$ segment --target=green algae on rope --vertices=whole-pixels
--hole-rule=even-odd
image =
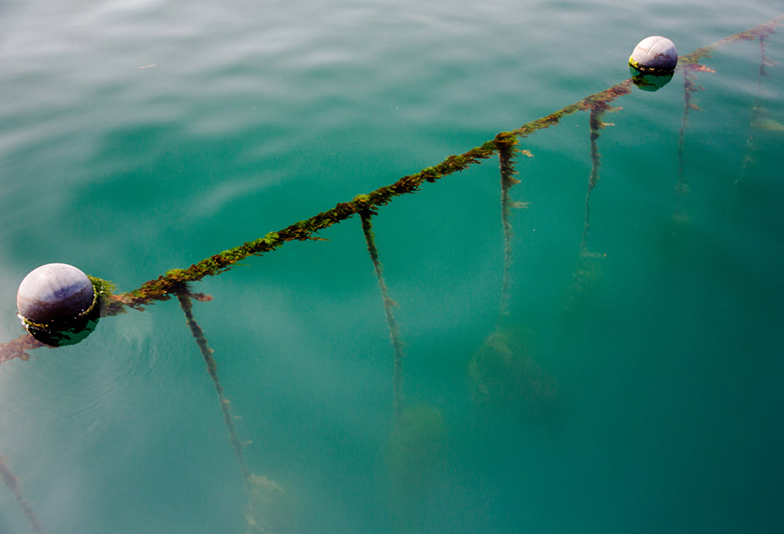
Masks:
[[[414,192],[425,182],[433,182],[452,173],[461,171],[480,160],[491,157],[497,149],[492,141],[460,155],[453,155],[434,167],[429,167],[415,174],[403,177],[393,184],[378,189],[366,195],[359,195],[349,202],[340,203],[331,209],[289,226],[277,232],[270,232],[263,237],[217,254],[203,260],[186,269],[175,269],[153,280],[148,281],[136,290],[114,297],[114,304],[106,308],[106,314],[111,315],[119,313],[124,306],[138,308],[157,300],[168,300],[179,284],[198,281],[207,276],[213,276],[229,270],[236,263],[250,256],[257,256],[274,250],[289,241],[319,240],[316,233],[366,210],[388,204],[396,196]]]
[[[357,196],[351,201],[338,204],[333,208],[307,219],[298,222],[276,232],[270,232],[263,237],[209,257],[185,269],[175,269],[145,283],[137,289],[124,294],[113,296],[113,302],[105,307],[104,315],[113,315],[121,312],[124,307],[139,308],[156,301],[168,300],[179,284],[198,281],[208,276],[213,276],[229,270],[236,263],[251,256],[256,256],[273,251],[288,241],[320,239],[313,234],[362,212],[386,205],[398,196],[416,192],[424,182],[432,183],[448,175],[458,172],[493,156],[514,137],[524,137],[538,130],[547,128],[558,123],[561,118],[575,112],[606,106],[609,102],[632,91],[632,80],[626,80],[603,91],[589,96],[552,114],[530,122],[515,130],[500,133],[493,139],[462,154],[449,156],[439,164],[401,178],[396,182],[367,194]]]
[[[452,155],[436,166],[428,167],[417,173],[403,177],[393,184],[382,187],[368,194],[356,196],[352,201],[338,204],[333,208],[281,230],[209,257],[185,269],[174,269],[130,292],[117,295],[107,295],[103,303],[101,315],[108,316],[122,313],[128,308],[140,309],[151,303],[170,299],[182,283],[199,281],[207,276],[213,276],[230,269],[236,263],[250,256],[271,252],[288,241],[318,239],[313,234],[365,210],[379,207],[388,203],[396,196],[415,192],[425,182],[433,182],[452,173],[461,171],[494,155],[499,151],[500,143],[506,142],[511,136],[525,137],[541,129],[545,129],[556,124],[564,117],[578,111],[587,111],[604,106],[619,97],[631,93],[634,81],[628,79],[603,91],[596,93],[546,116],[527,123],[512,131],[499,133],[496,138],[459,155]],[[687,66],[709,56],[712,51],[724,45],[770,35],[784,20],[782,15],[748,30],[740,32],[679,58],[679,65]],[[17,339],[0,345],[0,364],[14,358],[27,359],[27,350],[41,346],[31,342],[27,334]]]
[[[706,46],[700,48],[689,54],[680,57],[678,63],[681,65],[696,63],[702,59],[710,57],[712,52],[721,47],[741,41],[750,41],[762,36],[768,36],[775,32],[775,28],[784,24],[784,15],[781,15],[766,22],[744,31],[732,35]]]

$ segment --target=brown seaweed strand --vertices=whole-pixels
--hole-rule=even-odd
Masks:
[[[26,351],[42,347],[48,346],[40,342],[27,333],[26,333],[16,339],[2,344],[0,344],[0,365],[16,358],[26,361],[31,357]]]
[[[756,92],[751,114],[749,130],[746,145],[746,151],[744,155],[740,176],[735,182],[737,184],[745,179],[748,169],[756,160],[756,154],[758,147],[756,142],[754,129],[755,123],[763,118],[766,113],[763,109],[762,104],[763,78],[768,76],[766,68],[775,64],[767,58],[766,49],[767,45],[766,40],[767,34],[759,34],[760,58],[760,63],[758,73]]]
[[[176,294],[186,318],[186,322],[200,350],[207,367],[208,372],[214,384],[219,400],[225,424],[244,480],[247,485],[250,474],[247,467],[243,450],[245,445],[239,441],[234,424],[234,417],[231,413],[229,400],[225,398],[223,387],[220,382],[217,370],[217,364],[213,356],[214,350],[210,348],[202,329],[193,316],[191,296],[185,288]]]
[[[586,111],[592,109],[597,106],[606,106],[611,102],[620,97],[631,93],[634,86],[632,78],[630,78],[598,93],[589,96],[556,112],[536,120],[532,121],[509,133],[524,137],[538,130],[548,128],[558,123],[560,119],[573,113],[580,111]],[[506,135],[508,132],[501,132],[496,138]]]
[[[517,151],[516,146],[519,139],[515,136],[504,136],[498,135],[495,140],[499,151],[499,163],[501,179],[501,197],[502,221],[504,240],[504,261],[503,276],[500,306],[500,316],[508,315],[510,298],[512,253],[512,243],[514,235],[512,223],[512,209],[516,206],[510,195],[510,188],[521,182],[513,176],[516,176],[514,157]]]
[[[402,384],[402,364],[404,356],[404,345],[401,338],[400,330],[393,311],[396,304],[389,296],[388,288],[383,276],[383,267],[380,261],[372,227],[371,217],[376,214],[371,210],[360,211],[362,227],[367,245],[368,252],[376,274],[381,294],[394,355],[394,367],[393,406],[396,417],[400,416],[402,412],[401,388]]]
[[[686,161],[684,155],[686,132],[689,122],[691,111],[703,111],[698,105],[694,93],[705,89],[696,83],[698,72],[703,72],[714,73],[715,71],[703,65],[695,63],[691,63],[683,66],[682,71],[684,82],[684,110],[682,118],[682,123],[679,132],[677,158],[678,156],[678,180],[676,184],[676,193],[677,197],[676,216],[682,216],[680,199],[690,191],[688,183],[685,177],[685,167]]]
[[[581,253],[587,253],[587,243],[590,227],[589,219],[590,217],[590,200],[591,194],[599,179],[599,171],[601,156],[598,150],[598,139],[600,135],[600,130],[604,128],[607,124],[602,122],[602,118],[604,114],[609,108],[606,103],[596,103],[598,104],[591,108],[589,121],[590,127],[590,139],[592,168],[589,177],[588,187],[585,199],[585,217],[581,243],[580,248]]]
[[[6,462],[6,458],[0,456],[0,477],[14,495],[15,499],[22,509],[31,526],[32,531],[36,534],[46,534],[40,521],[37,517],[29,501],[25,498],[18,480]]]
[[[684,158],[685,133],[689,122],[689,114],[691,109],[692,89],[693,82],[690,78],[689,74],[689,70],[684,68],[682,71],[684,82],[684,107],[681,125],[679,132],[677,155],[678,161],[678,180],[676,184],[676,193],[679,197],[689,192],[689,187],[685,179],[684,174],[685,161]],[[675,211],[680,212],[680,203]]]

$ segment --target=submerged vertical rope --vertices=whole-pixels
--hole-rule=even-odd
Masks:
[[[600,178],[599,172],[601,161],[601,155],[598,149],[598,140],[600,136],[600,130],[613,124],[603,122],[602,118],[606,112],[621,109],[610,107],[608,101],[594,101],[590,107],[589,127],[590,131],[590,146],[591,168],[584,204],[584,222],[577,263],[572,273],[573,279],[565,295],[566,299],[564,310],[571,316],[579,307],[579,303],[583,300],[581,296],[589,289],[594,287],[602,277],[604,269],[601,261],[605,256],[605,254],[591,252],[588,246],[588,239],[590,232],[590,201],[592,193]]]
[[[749,167],[756,161],[756,154],[758,147],[755,138],[754,130],[758,128],[763,124],[762,121],[766,119],[767,112],[762,105],[762,79],[767,76],[766,66],[772,66],[775,64],[767,58],[766,51],[766,34],[759,34],[758,37],[760,48],[760,62],[758,74],[756,92],[750,119],[749,133],[746,144],[746,152],[743,159],[740,177],[735,182],[736,184],[744,180]]]
[[[587,193],[585,199],[585,217],[582,238],[580,248],[581,254],[587,253],[587,243],[590,227],[589,221],[590,211],[590,200],[591,194],[599,179],[599,171],[601,155],[598,150],[598,146],[597,141],[600,135],[599,131],[609,124],[602,122],[602,118],[605,112],[610,109],[606,102],[598,102],[591,107],[589,120],[590,128],[591,161],[592,165]]]
[[[685,135],[689,120],[689,114],[693,105],[691,101],[694,83],[689,74],[689,69],[685,68],[682,71],[684,83],[684,107],[681,126],[679,132],[677,153],[678,165],[678,177],[676,185],[676,193],[679,197],[689,192],[689,187],[684,177],[684,168],[685,164],[684,155]],[[680,206],[677,207],[679,212]]]
[[[6,462],[4,457],[0,456],[0,477],[14,495],[15,499],[22,509],[24,514],[28,520],[34,533],[37,534],[45,534],[42,524],[35,514],[29,501],[24,496],[20,485],[17,479]]]
[[[225,398],[224,391],[218,376],[217,365],[203,331],[193,316],[192,307],[192,296],[198,296],[188,292],[187,286],[183,286],[176,294],[184,313],[191,332],[199,347],[218,396],[225,423],[243,479],[248,499],[244,509],[244,513],[248,528],[247,533],[273,534],[279,531],[278,527],[296,521],[292,504],[283,488],[274,481],[266,477],[251,473],[248,469],[243,448],[250,442],[240,442],[233,422],[235,418],[230,411],[230,402]]]
[[[404,353],[399,327],[393,313],[393,309],[396,304],[389,296],[387,286],[382,274],[383,268],[380,262],[373,232],[371,218],[375,213],[370,210],[362,210],[360,214],[364,236],[367,244],[367,248],[376,274],[381,292],[387,322],[394,354],[394,387],[393,391],[394,397],[393,403],[395,415],[399,418],[402,412],[401,390],[402,378],[402,364]]]
[[[499,136],[495,137],[499,153],[499,161],[501,180],[501,194],[502,222],[504,238],[504,260],[503,277],[500,304],[500,315],[504,316],[509,314],[510,289],[511,283],[510,273],[512,260],[512,242],[514,234],[511,220],[513,207],[523,207],[523,204],[517,205],[510,196],[510,188],[521,182],[515,178],[514,156],[517,151],[516,147],[518,140],[516,136]]]
[[[678,200],[689,192],[690,188],[685,177],[685,160],[684,156],[685,136],[689,121],[691,111],[702,111],[693,95],[696,92],[704,89],[703,87],[696,84],[696,72],[703,72],[714,73],[714,71],[700,64],[694,63],[683,65],[682,70],[684,82],[684,108],[681,127],[679,133],[677,154],[678,162],[678,179],[676,185],[676,192]],[[676,210],[676,216],[681,216],[681,207],[679,201]]]
[[[247,485],[250,474],[247,467],[243,450],[244,444],[239,441],[233,421],[234,417],[231,413],[229,400],[225,398],[223,388],[220,382],[217,370],[217,364],[213,356],[214,351],[210,348],[203,331],[193,316],[191,295],[186,290],[177,293],[177,298],[186,317],[186,321],[206,363],[208,372],[214,384],[219,399],[224,420],[245,484]]]

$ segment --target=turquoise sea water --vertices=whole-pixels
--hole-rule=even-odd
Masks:
[[[256,525],[249,527],[246,491],[210,377],[176,299],[101,321],[86,341],[0,365],[0,449],[46,532],[68,534],[285,533],[770,533],[784,522],[780,501],[784,473],[782,281],[784,229],[781,151],[784,141],[784,28],[767,38],[768,74],[758,86],[759,42],[728,44],[703,62],[716,73],[700,73],[683,144],[683,176],[690,193],[677,196],[679,135],[685,106],[682,75],[657,92],[636,91],[617,100],[598,141],[601,177],[590,198],[589,258],[579,256],[591,164],[588,113],[576,113],[522,141],[513,198],[529,205],[515,212],[509,314],[499,319],[504,257],[497,158],[392,201],[374,220],[376,240],[404,346],[401,416],[393,412],[393,354],[378,285],[357,218],[322,231],[323,242],[294,242],[193,287],[214,300],[194,303],[194,313],[211,345],[239,439],[245,441]],[[779,2],[447,2],[55,1],[0,3],[0,343],[21,336],[14,295],[23,276],[41,264],[64,261],[116,284],[119,292],[290,224],[436,163],[628,78],[628,54],[646,35],[668,35],[683,54],[782,14]],[[0,534],[33,532],[11,490],[0,484]],[[758,103],[767,121],[750,127]]]

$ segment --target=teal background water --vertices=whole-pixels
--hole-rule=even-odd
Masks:
[[[497,160],[493,159],[385,206],[375,221],[377,243],[404,340],[403,397],[414,430],[407,442],[394,432],[392,352],[381,299],[358,220],[350,220],[321,233],[329,241],[293,243],[195,287],[215,298],[194,308],[210,342],[241,439],[254,441],[246,450],[250,470],[275,482],[287,492],[274,524],[281,533],[777,532],[784,519],[780,505],[784,458],[781,275],[784,235],[781,132],[749,129],[760,57],[757,41],[726,46],[704,62],[717,72],[699,74],[698,111],[691,111],[684,147],[689,195],[676,197],[678,135],[684,110],[681,75],[657,93],[637,91],[618,100],[599,139],[602,178],[591,196],[590,250],[602,255],[596,279],[574,292],[590,158],[588,115],[581,112],[523,141],[515,199],[531,205],[515,212],[510,315],[501,322],[513,363],[492,373],[489,395],[477,386],[476,365],[497,326],[503,263]],[[778,2],[433,2],[67,1],[30,2],[0,2],[0,333],[3,342],[21,336],[14,291],[27,272],[44,263],[65,261],[130,291],[147,280],[285,226],[410,174],[623,80],[633,46],[646,35],[667,34],[683,54],[781,14]],[[89,339],[74,347],[35,350],[32,359],[0,366],[0,447],[48,533],[245,533],[245,491],[212,384],[176,300],[101,321]],[[770,118],[784,123],[784,67],[770,67],[759,94]],[[0,533],[31,532],[6,486],[0,487]],[[784,65],[784,41],[781,32],[769,37],[768,57]],[[756,161],[742,171],[749,133],[754,135]]]

